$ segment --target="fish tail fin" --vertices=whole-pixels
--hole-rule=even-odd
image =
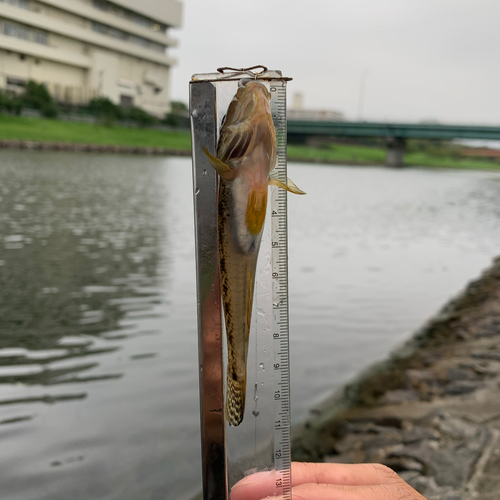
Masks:
[[[239,426],[243,419],[245,406],[246,392],[246,380],[240,379],[234,379],[230,376],[228,376],[227,383],[226,403],[225,412],[225,417],[230,426],[234,427]]]

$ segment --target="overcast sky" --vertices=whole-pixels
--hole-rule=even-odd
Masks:
[[[349,119],[358,118],[361,79],[365,73],[366,82],[362,119],[419,122],[432,119],[445,123],[500,124],[500,0],[301,0],[184,0],[183,28],[170,31],[179,41],[179,47],[169,52],[179,61],[173,69],[172,99],[188,102],[188,83],[193,73],[213,72],[220,66],[244,67],[263,63],[270,69],[280,69],[294,80],[287,85],[290,103],[294,92],[303,93],[305,108],[339,110]]]

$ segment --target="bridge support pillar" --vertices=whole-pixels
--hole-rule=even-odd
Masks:
[[[404,166],[404,155],[406,143],[405,139],[400,137],[392,137],[387,140],[387,149],[386,164],[387,166],[399,168]]]

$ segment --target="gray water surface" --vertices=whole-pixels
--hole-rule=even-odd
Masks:
[[[0,151],[0,460],[2,500],[187,499],[200,489],[197,347],[191,168],[190,159],[64,153]],[[342,167],[291,164],[288,175],[309,194],[304,197],[289,196],[291,363],[293,424],[305,418],[310,408],[369,364],[384,357],[500,253],[500,175],[494,173],[407,169],[399,171],[382,168]]]

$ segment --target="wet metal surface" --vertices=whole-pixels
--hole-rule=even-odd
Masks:
[[[200,419],[202,462],[202,481],[205,500],[225,500],[228,494],[227,482],[225,441],[223,349],[220,282],[219,276],[217,228],[218,224],[217,210],[218,178],[202,148],[208,148],[214,154],[217,139],[216,116],[216,87],[208,82],[201,82],[195,85],[190,85],[190,105],[192,133],[194,217],[196,252],[198,336],[200,399]]]

